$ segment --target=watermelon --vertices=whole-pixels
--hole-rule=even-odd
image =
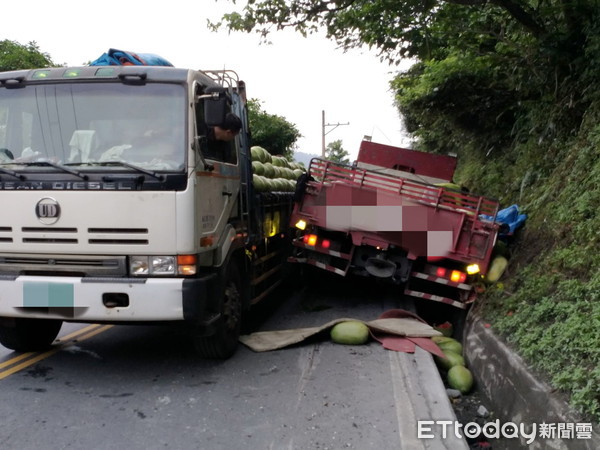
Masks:
[[[447,341],[437,344],[444,353],[447,351],[451,351],[455,353],[462,354],[463,347],[461,343],[455,340],[451,340],[453,341]]]
[[[498,281],[506,269],[507,265],[508,265],[508,261],[505,257],[501,256],[496,256],[492,261],[489,268],[485,278],[488,283],[494,283]]]
[[[273,187],[274,192],[275,191],[280,191],[282,192],[287,190],[285,180],[281,178],[277,178],[273,180],[274,189]]]
[[[252,146],[250,150],[251,152],[251,159],[254,161],[259,161],[263,163],[271,162],[271,154],[264,148],[260,146]]]
[[[274,180],[265,177],[264,179],[266,188],[265,187],[265,191],[270,192],[276,191],[277,190],[274,183]]]
[[[265,163],[264,166],[264,176],[268,178],[274,178],[275,174],[275,170],[273,165],[270,163]]]
[[[252,147],[251,148],[251,157],[252,161],[257,161],[262,162],[262,147],[254,146]]]
[[[283,176],[283,167],[278,166],[274,164],[273,163],[274,174],[273,178],[282,178]]]
[[[252,161],[252,165],[253,173],[259,175],[264,175],[264,165],[262,162],[258,161]]]
[[[451,341],[455,340],[454,339],[450,337],[442,336],[434,336],[430,339],[438,345],[444,342]]]
[[[273,165],[280,167],[284,167],[289,168],[289,163],[285,157],[280,155],[273,155],[272,157],[272,161]]]
[[[263,156],[264,158],[264,162],[267,163],[271,163],[272,161],[272,155],[265,149]]]
[[[268,152],[262,147],[258,146],[255,146],[251,147],[251,152],[252,160],[259,161],[263,163],[267,162],[266,161],[266,155]]]
[[[255,189],[259,192],[263,192],[267,191],[267,180],[265,177],[255,174],[253,174],[253,184]]]
[[[357,321],[345,321],[337,324],[331,329],[330,334],[332,340],[336,343],[346,345],[360,345],[366,343],[369,338],[369,328],[364,323]]]
[[[466,394],[472,389],[473,385],[473,376],[469,369],[463,366],[459,365],[455,365],[448,370],[447,376],[448,384],[451,388],[459,390],[462,394]]]
[[[444,351],[445,357],[443,358],[436,355],[435,358],[438,364],[444,369],[448,370],[453,367],[457,365],[465,366],[464,358],[460,354],[450,351]]]

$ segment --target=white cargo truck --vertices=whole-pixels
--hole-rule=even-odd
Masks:
[[[236,350],[243,311],[266,296],[279,283],[288,245],[287,230],[293,193],[256,193],[253,188],[244,82],[232,71],[203,71],[159,66],[89,66],[38,69],[0,73],[0,310],[0,344],[18,351],[40,350],[51,345],[64,321],[91,323],[178,323],[188,328],[197,350],[205,357],[227,358]],[[210,128],[221,123],[229,111],[242,119],[242,130],[235,140],[223,147],[210,140]]]

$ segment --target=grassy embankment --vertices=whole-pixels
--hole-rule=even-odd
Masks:
[[[533,368],[546,375],[551,385],[569,395],[572,406],[593,422],[600,422],[600,107],[600,103],[588,108],[581,126],[576,135],[554,139],[552,143],[519,143],[508,153],[490,158],[472,158],[460,166],[457,178],[463,183],[500,200],[503,208],[516,202],[528,216],[526,224],[511,245],[509,268],[500,282],[490,288],[481,302],[480,313]]]

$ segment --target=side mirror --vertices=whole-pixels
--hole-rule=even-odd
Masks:
[[[224,122],[225,116],[228,110],[229,100],[225,88],[219,87],[206,88],[205,94],[200,97],[204,100],[204,115],[205,121],[208,126],[216,126],[220,125]]]

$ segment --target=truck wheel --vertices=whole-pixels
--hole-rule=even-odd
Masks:
[[[216,324],[216,331],[211,336],[193,336],[194,345],[198,353],[204,358],[217,359],[226,359],[233,355],[237,348],[241,328],[242,306],[242,287],[241,276],[238,265],[232,261],[228,267],[225,278],[225,288],[223,294],[220,313],[221,315]]]
[[[4,347],[21,352],[38,351],[48,349],[57,336],[62,326],[62,321],[54,319],[7,318],[0,318],[0,342]]]

